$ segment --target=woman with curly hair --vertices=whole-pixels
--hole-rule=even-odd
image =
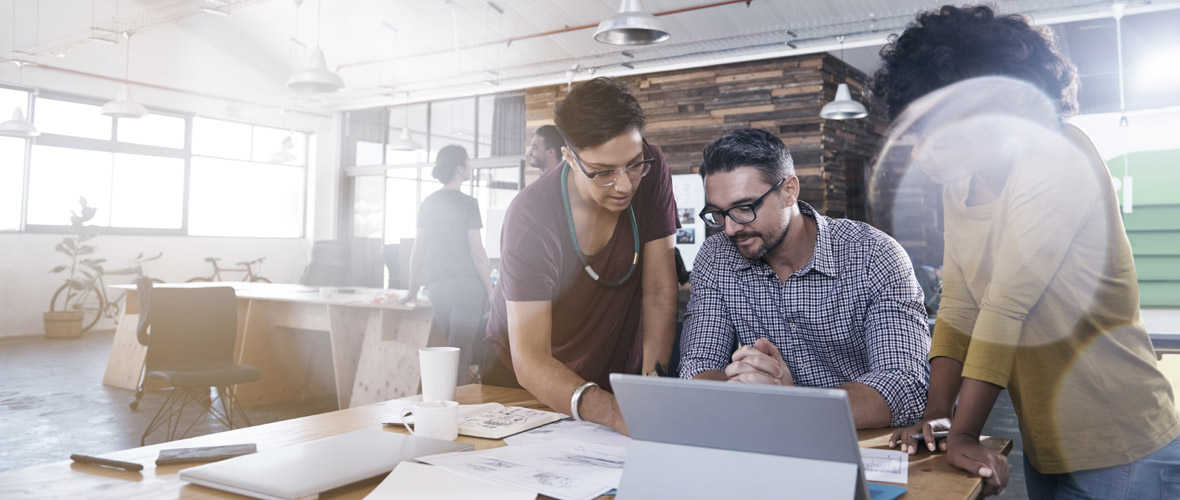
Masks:
[[[883,66],[874,76],[871,91],[900,129],[923,120],[943,120],[916,141],[911,157],[934,181],[944,184],[945,252],[941,304],[930,351],[930,391],[922,423],[894,432],[889,443],[913,454],[917,447],[912,435],[921,433],[930,452],[936,451],[933,431],[949,431],[939,447],[954,466],[984,477],[984,494],[996,494],[1008,483],[1008,459],[980,444],[979,435],[1000,391],[1008,388],[1020,423],[1027,490],[1030,498],[1180,498],[1180,422],[1169,381],[1157,370],[1155,355],[1139,314],[1139,296],[1133,259],[1106,166],[1086,136],[1061,118],[1076,111],[1076,70],[1055,48],[1050,32],[1014,15],[997,15],[990,7],[946,7],[922,14],[882,50]],[[1047,98],[1039,112],[1012,104],[1020,88]],[[957,115],[946,109],[990,92],[999,96]]]

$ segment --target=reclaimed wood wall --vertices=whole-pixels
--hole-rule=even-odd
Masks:
[[[801,198],[829,216],[866,220],[890,232],[892,215],[868,206],[869,172],[886,127],[884,118],[874,113],[868,119],[843,121],[825,120],[818,116],[823,105],[834,98],[838,83],[848,83],[855,99],[866,102],[862,91],[868,76],[831,55],[823,53],[623,77],[647,115],[646,136],[650,143],[660,146],[666,154],[673,174],[696,172],[704,145],[734,128],[760,128],[776,134],[790,148],[801,185]],[[566,95],[565,84],[528,89],[526,93],[526,138],[542,125],[553,123],[554,103]],[[941,253],[926,256],[927,240],[932,238],[941,243],[941,231],[932,234],[927,223],[907,227],[906,239],[898,238],[917,261],[941,261]],[[526,182],[538,176],[535,169],[526,169]]]

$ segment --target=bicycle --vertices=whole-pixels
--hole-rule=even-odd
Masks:
[[[247,274],[239,281],[250,282],[255,282],[272,283],[269,279],[261,276],[253,270],[255,265],[260,269],[265,257],[261,257],[251,261],[238,262],[234,265],[244,266],[240,268],[221,268],[218,264],[220,258],[208,257],[204,260],[211,263],[213,267],[213,273],[207,277],[195,277],[186,281],[190,283],[197,282],[207,282],[222,281],[221,271],[240,272],[244,272]]]
[[[107,296],[104,275],[134,275],[137,279],[145,276],[143,272],[143,263],[161,258],[163,252],[145,259],[142,253],[135,258],[136,266],[111,270],[107,270],[101,265],[107,259],[94,259],[89,266],[94,272],[94,276],[81,285],[80,289],[76,287],[71,291],[71,285],[67,283],[58,288],[51,300],[50,311],[81,311],[83,315],[83,332],[90,331],[103,316],[116,320],[120,311],[120,304],[126,295],[125,291],[113,301]],[[153,283],[165,283],[160,279],[150,278]]]

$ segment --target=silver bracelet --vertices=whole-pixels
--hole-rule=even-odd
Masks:
[[[571,416],[576,420],[583,420],[580,416],[578,408],[583,395],[590,387],[598,387],[598,384],[591,382],[586,382],[578,387],[573,393],[571,399],[571,406],[570,404]]]

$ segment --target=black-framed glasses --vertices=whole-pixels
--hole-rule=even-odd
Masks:
[[[699,215],[702,220],[710,227],[715,228],[723,228],[725,224],[725,218],[727,217],[740,224],[748,224],[754,222],[756,218],[756,210],[762,203],[766,197],[776,190],[785,182],[786,178],[784,177],[777,182],[767,191],[751,203],[734,206],[726,210],[715,209],[711,209],[702,210]]]
[[[571,146],[570,150],[580,170],[595,184],[601,187],[610,187],[616,183],[620,174],[625,173],[633,183],[650,172],[655,160],[646,139],[642,139],[642,147],[641,160],[622,168],[590,172],[585,167],[576,152]]]

